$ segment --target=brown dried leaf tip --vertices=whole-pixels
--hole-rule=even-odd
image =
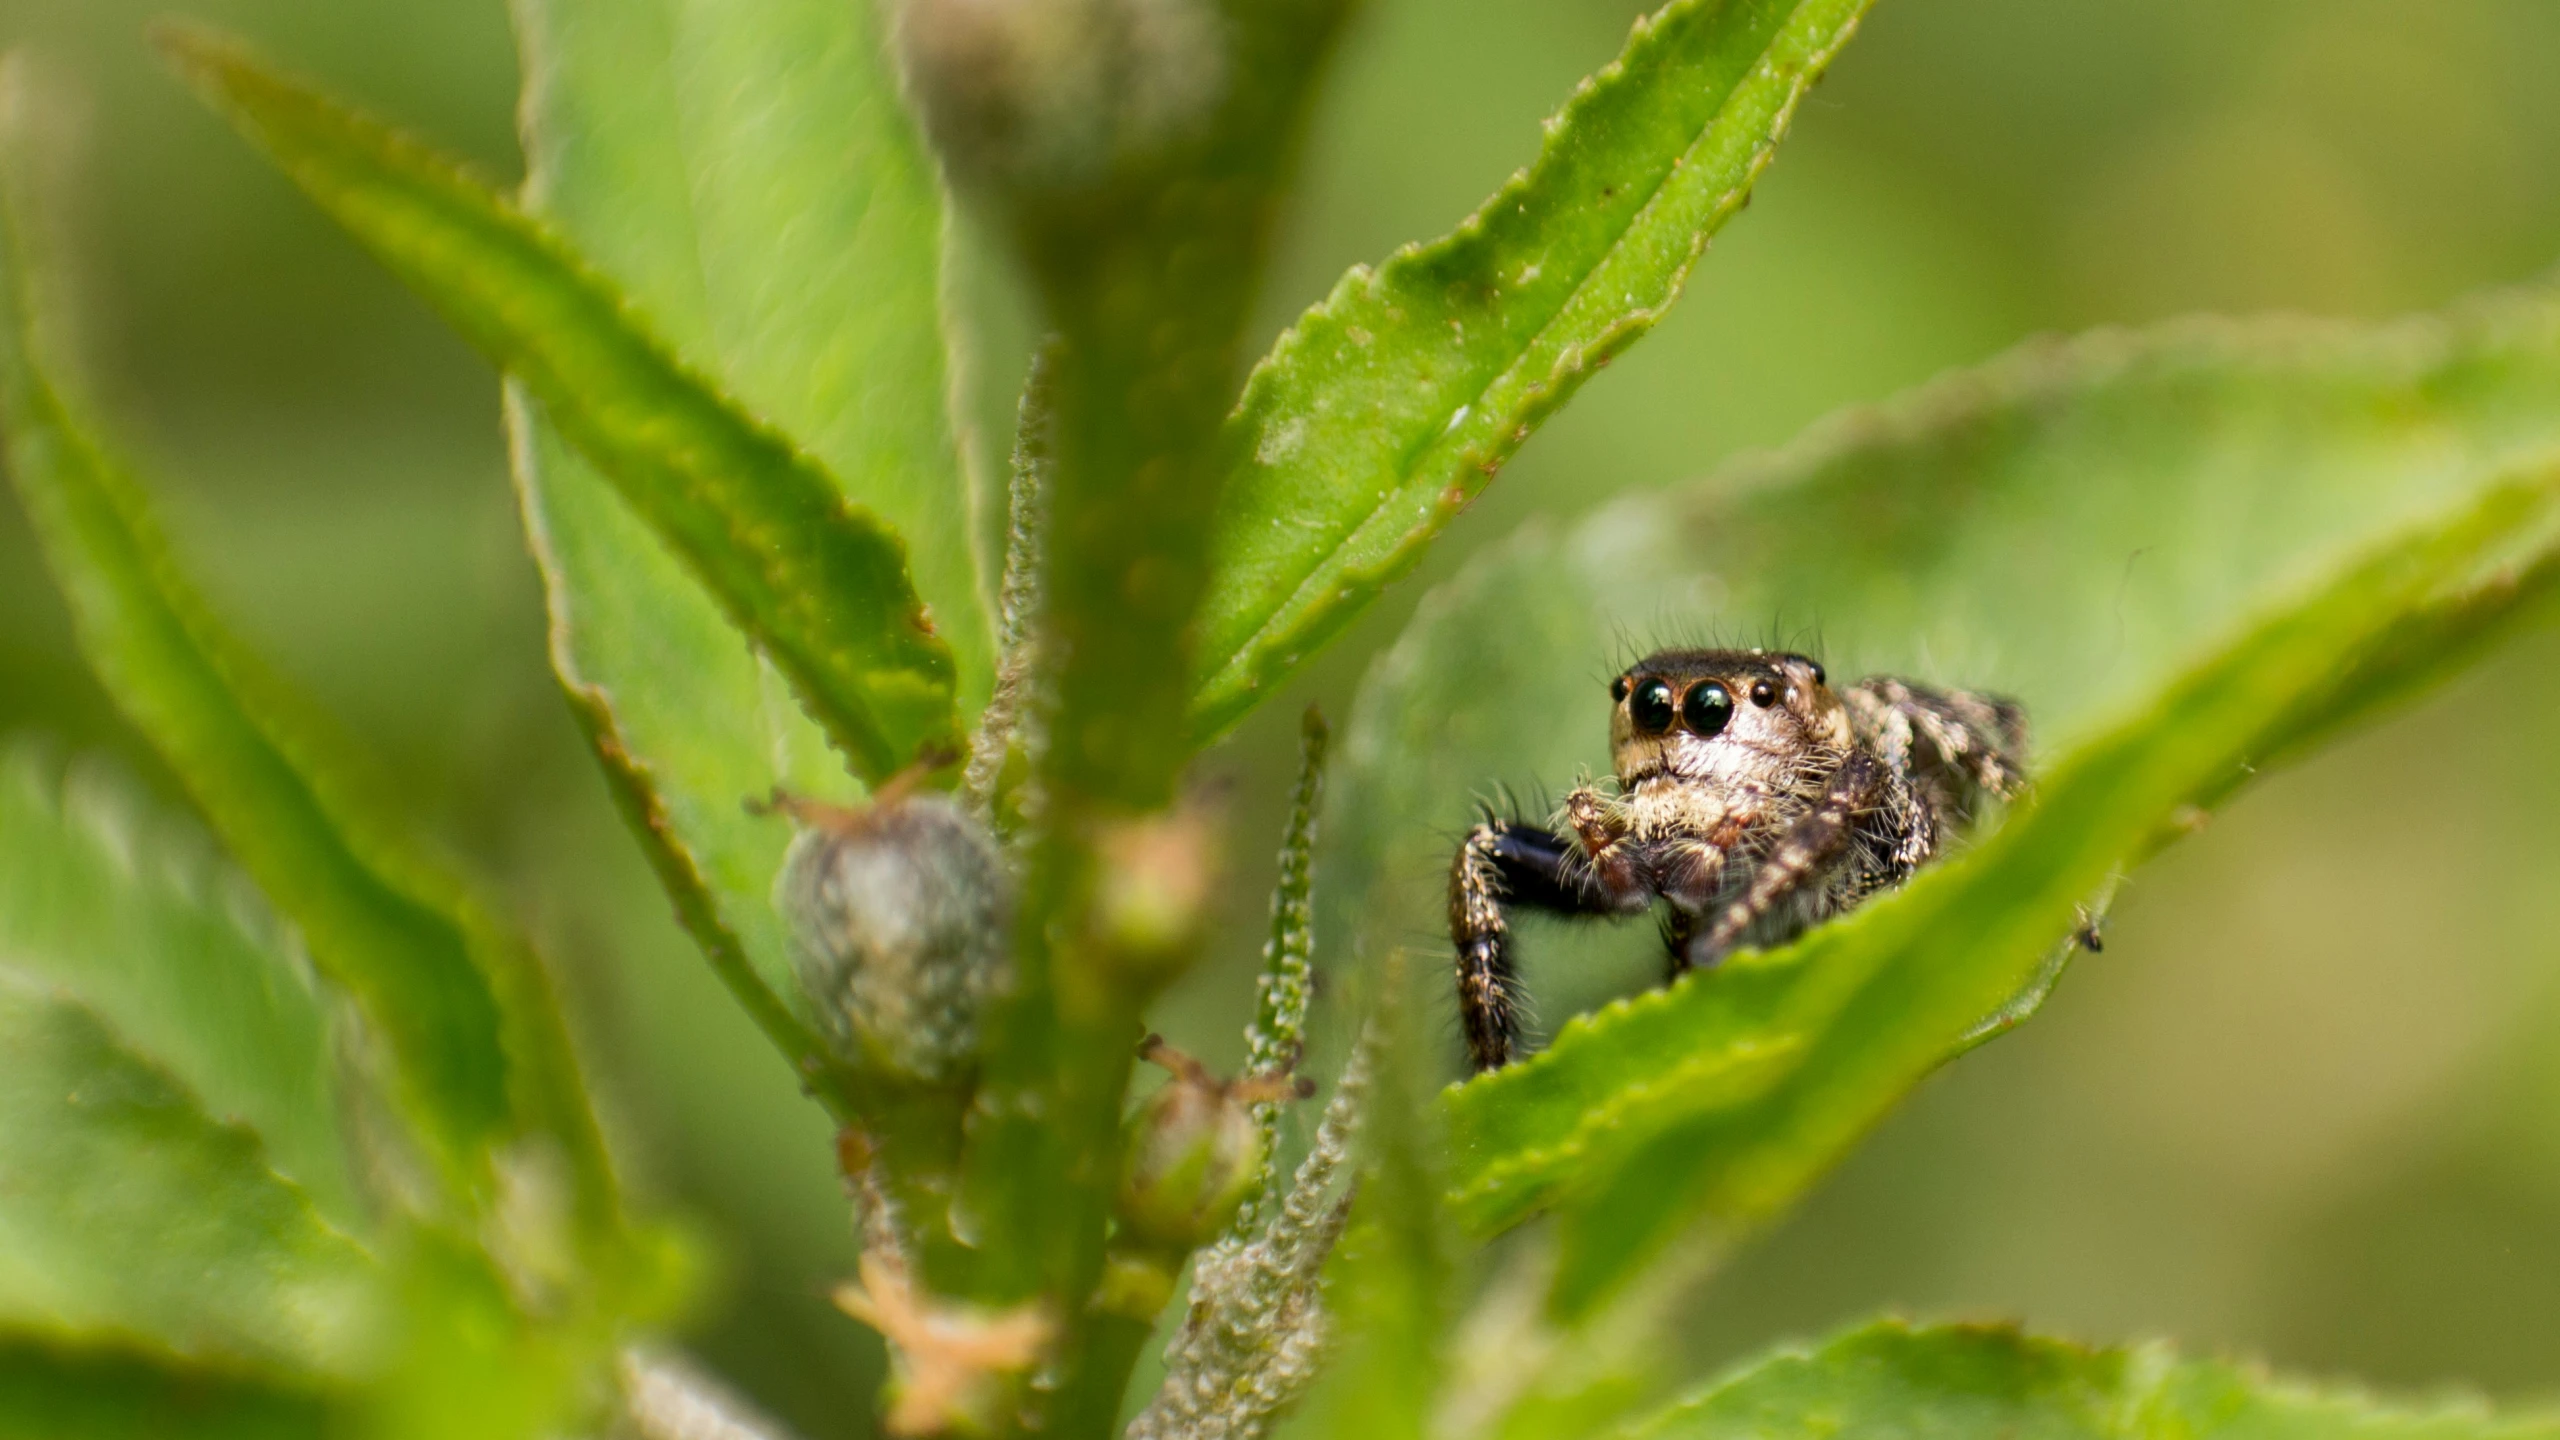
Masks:
[[[995,1423],[1012,1387],[1006,1382],[1034,1366],[1056,1331],[1052,1319],[1035,1304],[992,1313],[973,1307],[938,1305],[912,1288],[903,1265],[874,1251],[861,1257],[859,1282],[840,1285],[831,1297],[842,1311],[879,1332],[887,1342],[892,1364],[891,1402],[883,1423],[892,1434],[911,1436],[983,1432],[1001,1427]]]

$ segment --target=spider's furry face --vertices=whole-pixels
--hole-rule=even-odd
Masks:
[[[1667,649],[1646,657],[1612,681],[1611,755],[1622,793],[1634,793],[1648,782],[1667,778],[1677,783],[1786,789],[1813,756],[1846,752],[1853,740],[1849,716],[1818,662],[1800,654],[1741,650]]]

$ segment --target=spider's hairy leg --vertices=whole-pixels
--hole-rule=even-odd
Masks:
[[[1473,1069],[1480,1072],[1510,1063],[1518,1044],[1524,1005],[1511,955],[1506,906],[1525,906],[1563,915],[1590,916],[1622,913],[1650,901],[1648,889],[1614,893],[1597,881],[1591,861],[1570,840],[1551,831],[1514,821],[1490,818],[1469,830],[1452,863],[1448,911],[1460,1015]]]
[[[1535,874],[1544,860],[1549,873],[1560,872],[1564,845],[1553,836],[1491,819],[1470,829],[1452,864],[1449,899],[1449,925],[1455,953],[1457,1000],[1472,1068],[1480,1072],[1508,1064],[1518,1038],[1521,1006],[1503,904],[1512,887],[1506,883],[1505,869],[1525,869]]]
[[[1881,760],[1898,795],[1908,798],[1899,815],[1888,819],[1893,842],[1890,864],[1904,878],[1936,856],[1942,828],[1961,822],[1961,809],[1950,804],[1955,813],[1942,814],[1941,788],[1922,769],[1912,709],[1894,702],[1893,693],[1909,694],[1909,686],[1885,677],[1873,677],[1841,692],[1860,744]]]
[[[1995,797],[2014,795],[2025,779],[2026,719],[2022,705],[2005,697],[1961,690],[1941,690],[1883,676],[1865,678],[1843,694],[1858,727],[1887,760],[1900,760],[1905,770],[1940,769]]]
[[[1819,880],[1858,843],[1857,823],[1861,814],[1889,804],[1894,787],[1884,762],[1872,754],[1854,750],[1832,775],[1819,802],[1792,823],[1753,872],[1748,889],[1720,914],[1706,934],[1692,939],[1687,959],[1690,966],[1712,965],[1728,953],[1753,924],[1788,900],[1805,884]]]
[[[1898,774],[1910,777],[1914,771],[1915,729],[1911,712],[1894,700],[1897,693],[1908,694],[1909,686],[1887,677],[1871,677],[1841,690],[1840,695],[1851,717],[1853,730],[1862,742]]]
[[[1969,818],[1981,793],[2005,800],[2013,797],[2026,785],[2027,719],[2023,705],[2007,697],[1965,690],[1937,690],[1886,677],[1870,677],[1844,693],[1857,729],[1918,797],[1943,796],[1949,812],[1942,815],[1925,799],[1915,809],[1920,826],[1935,830],[1956,827]],[[2073,943],[2094,954],[2105,947],[2098,913],[2084,905],[2072,935]],[[1924,862],[1934,848],[1934,836],[1918,858]]]

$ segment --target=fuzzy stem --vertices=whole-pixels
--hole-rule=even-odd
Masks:
[[[1312,991],[1314,930],[1312,906],[1313,862],[1330,731],[1319,710],[1311,704],[1302,717],[1300,770],[1292,797],[1290,817],[1279,854],[1279,871],[1271,906],[1270,935],[1264,950],[1264,970],[1258,981],[1258,1014],[1245,1032],[1248,1046],[1245,1075],[1279,1074],[1296,1063],[1302,1050],[1304,1026]],[[1268,1152],[1276,1143],[1283,1106],[1272,1101],[1254,1106]],[[1268,1160],[1262,1189],[1267,1190],[1277,1163]]]
[[[1219,427],[1233,404],[1253,302],[1317,70],[1342,22],[1348,0],[1216,6],[1229,21],[1218,42],[1232,63],[1215,110],[1167,146],[1131,153],[1087,181],[1005,188],[991,196],[1059,339],[1052,381],[1054,456],[1038,641],[1046,739],[1034,768],[1042,805],[1030,843],[1011,992],[990,1017],[984,1080],[973,1115],[961,1206],[981,1242],[956,1292],[982,1305],[1051,1304],[1062,1325],[1049,1385],[1033,1395],[1020,1427],[1061,1436],[1090,1434],[1091,1417],[1115,1413],[1135,1350],[1097,1346],[1092,1335],[1120,1156],[1119,1124],[1145,1008],[1200,952],[1212,837],[1176,805],[1187,760],[1192,620],[1210,581],[1209,550],[1220,484]]]
[[[983,819],[994,811],[997,790],[1018,728],[1026,730],[1037,721],[1037,707],[1027,704],[1038,662],[1034,624],[1045,602],[1044,549],[1047,539],[1054,436],[1052,381],[1058,347],[1054,339],[1036,350],[1019,404],[1009,495],[1006,555],[1000,598],[999,666],[994,689],[974,735],[963,784],[963,795]]]

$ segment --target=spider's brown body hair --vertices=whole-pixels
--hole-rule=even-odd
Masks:
[[[1577,786],[1546,826],[1491,816],[1468,833],[1451,865],[1450,916],[1462,1023],[1476,1070],[1508,1064],[1520,1042],[1521,1008],[1506,911],[1521,906],[1578,917],[1631,916],[1666,902],[1665,938],[1671,975],[1713,965],[1739,945],[1775,945],[1903,880],[1939,853],[1945,836],[1969,822],[1985,797],[2007,797],[2023,782],[2024,712],[2010,700],[1877,677],[1834,691],[1819,663],[1801,653],[1675,648],[1647,656],[1611,682],[1613,786]]]

